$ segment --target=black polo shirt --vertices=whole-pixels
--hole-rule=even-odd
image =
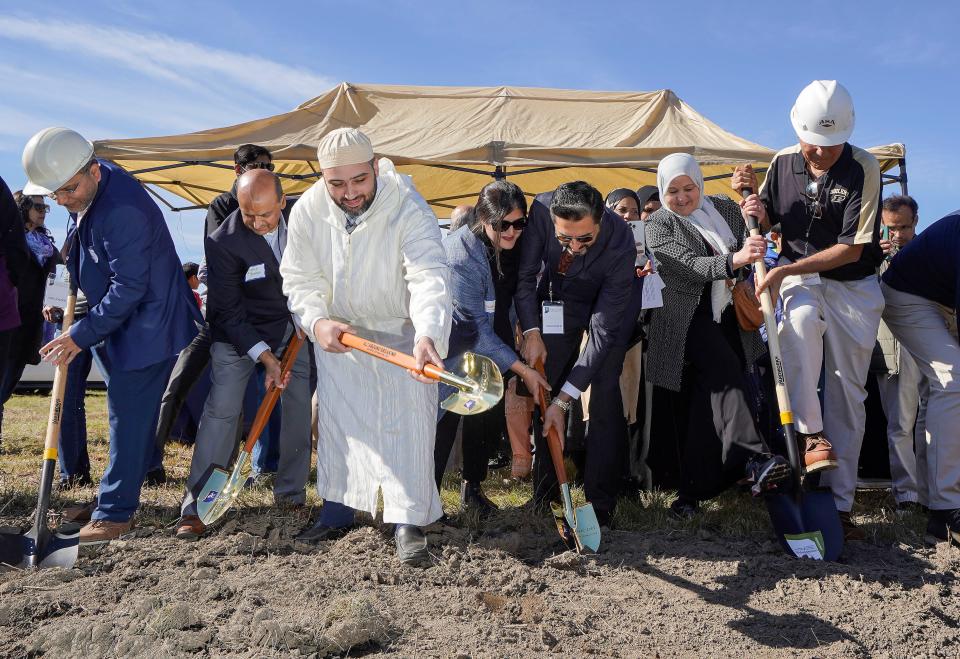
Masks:
[[[847,143],[837,162],[817,180],[819,192],[815,200],[807,196],[804,191],[812,179],[806,169],[806,164],[798,144],[778,152],[771,163],[760,192],[772,225],[780,222],[783,234],[783,255],[794,262],[838,244],[854,245],[863,244],[864,248],[858,261],[821,273],[821,277],[844,281],[861,279],[874,275],[883,257],[879,244],[881,201],[881,181],[879,165],[871,153]],[[814,203],[819,203],[821,217],[814,219]]]

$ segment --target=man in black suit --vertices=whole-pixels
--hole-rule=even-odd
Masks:
[[[275,502],[301,506],[305,501],[304,487],[309,473],[311,437],[310,375],[309,350],[300,350],[290,374],[281,382],[279,356],[295,328],[282,287],[279,264],[286,242],[286,226],[282,212],[286,202],[278,177],[265,170],[255,169],[245,173],[238,179],[237,192],[239,207],[205,241],[207,268],[207,319],[211,329],[212,385],[199,426],[177,537],[196,540],[206,530],[196,514],[195,489],[211,465],[226,466],[233,452],[245,388],[258,363],[264,366],[266,388],[276,382],[283,390],[279,465],[274,484]]]
[[[642,285],[635,272],[636,243],[628,224],[604,207],[602,195],[586,182],[578,181],[561,185],[552,193],[539,195],[532,204],[521,248],[521,262],[515,302],[524,338],[522,353],[528,365],[543,359],[547,377],[555,396],[545,412],[545,428],[555,427],[564,437],[565,418],[574,400],[591,385],[584,480],[586,498],[593,503],[601,526],[608,526],[619,492],[621,467],[626,447],[626,426],[619,384],[625,353],[640,311]],[[535,506],[557,496],[557,480],[542,431],[535,434],[537,460],[534,466]],[[585,331],[589,336],[582,355],[580,349]]]

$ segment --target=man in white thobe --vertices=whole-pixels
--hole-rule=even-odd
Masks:
[[[422,527],[438,519],[443,513],[434,478],[433,457],[438,396],[437,382],[362,353],[352,351],[340,342],[341,332],[351,332],[415,357],[420,370],[427,362],[442,367],[452,320],[449,278],[437,220],[408,177],[398,173],[389,159],[376,160],[369,139],[357,129],[338,129],[325,136],[317,149],[322,178],[301,197],[289,218],[288,243],[280,268],[289,305],[316,346],[319,409],[318,494],[326,501],[318,523],[299,537],[309,543],[333,538],[352,523],[353,508],[376,514],[379,491],[383,495],[383,522],[396,524],[397,555],[404,563],[421,564],[429,559]]]

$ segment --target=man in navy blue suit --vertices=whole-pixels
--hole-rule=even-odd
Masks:
[[[30,139],[23,153],[23,164],[29,180],[25,193],[48,194],[70,212],[71,221],[67,238],[67,265],[71,278],[88,299],[88,313],[63,334],[40,349],[44,359],[59,364],[68,363],[85,348],[104,352],[112,365],[107,392],[110,423],[110,461],[103,476],[96,505],[89,523],[80,530],[80,544],[106,543],[130,531],[139,502],[140,491],[152,457],[160,399],[176,355],[192,340],[202,319],[185,278],[162,212],[141,185],[115,164],[94,158],[92,144],[74,131],[62,128],[47,128]]]

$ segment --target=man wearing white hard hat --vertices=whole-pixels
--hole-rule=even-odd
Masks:
[[[192,339],[202,318],[188,286],[162,213],[140,184],[115,164],[95,158],[92,144],[76,132],[65,128],[47,128],[33,136],[24,149],[23,165],[29,180],[24,193],[49,195],[71,214],[66,243],[66,262],[71,278],[88,299],[89,311],[66,332],[41,348],[41,356],[55,364],[68,363],[84,349],[104,351],[111,365],[107,396],[110,419],[110,460],[102,478],[95,508],[89,513],[91,521],[80,530],[80,544],[100,544],[117,538],[131,530],[142,485],[154,452],[154,437],[161,395],[176,356]]]
[[[397,555],[404,563],[421,564],[429,560],[422,527],[440,518],[442,510],[434,477],[434,446],[438,392],[435,382],[344,346],[338,338],[347,330],[415,357],[420,369],[428,362],[442,367],[451,325],[451,303],[449,277],[437,219],[407,177],[398,173],[388,158],[376,159],[369,138],[357,129],[341,128],[326,135],[317,149],[322,178],[303,195],[290,215],[287,248],[281,260],[283,287],[291,308],[316,346],[319,409],[318,494],[326,501],[317,525],[299,537],[310,542],[334,537],[352,524],[352,508],[376,514],[379,491],[383,498],[383,521],[396,524]]]
[[[750,196],[743,202],[748,211],[758,217],[765,229],[772,223],[781,223],[783,248],[780,260],[757,289],[783,295],[783,317],[779,332],[791,402],[808,472],[836,468],[821,478],[832,489],[848,539],[861,539],[864,533],[849,520],[857,481],[858,460],[865,426],[865,385],[883,305],[876,269],[883,257],[879,246],[881,183],[879,164],[871,154],[847,142],[854,128],[854,108],[849,92],[837,82],[820,80],[810,83],[799,95],[789,116],[800,143],[776,153],[759,194]],[[750,168],[739,167],[733,178],[733,189],[756,185]],[[824,379],[822,408],[817,389],[822,370]]]

